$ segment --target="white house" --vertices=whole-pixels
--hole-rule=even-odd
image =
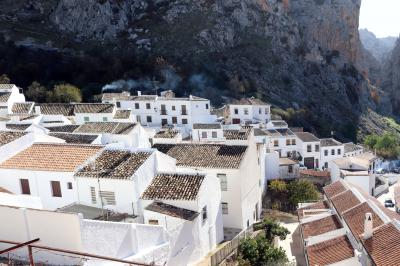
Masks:
[[[294,132],[297,138],[298,144],[298,150],[300,154],[301,158],[299,158],[302,164],[309,169],[319,169],[320,167],[320,141],[317,137],[312,134],[308,132]]]
[[[288,125],[286,121],[282,120],[273,120],[269,121],[266,125],[266,129],[283,129],[288,128]]]
[[[131,110],[129,109],[117,109],[115,112],[113,119],[114,122],[132,122],[130,123],[137,122],[136,117],[133,115]]]
[[[167,144],[174,144],[181,143],[182,141],[182,134],[177,130],[166,128],[164,129],[162,129],[155,134],[154,135],[152,138],[152,144],[162,143]]]
[[[352,143],[354,142],[350,142],[348,143],[344,143],[344,157],[348,157],[360,155],[360,154],[364,153],[364,149],[363,146]]]
[[[145,148],[150,147],[149,137],[146,130],[138,123],[131,123],[109,122],[86,122],[73,130],[73,133],[82,134],[101,134],[102,144],[119,143],[126,147],[130,147]]]
[[[254,132],[257,142],[266,144],[267,153],[274,152],[278,152],[280,157],[291,157],[296,158],[300,151],[298,143],[298,139],[296,135],[288,128],[279,128],[275,129],[254,129]]]
[[[25,102],[25,98],[24,94],[20,92],[20,90],[16,85],[12,84],[0,84],[0,115],[4,115],[12,113],[12,108],[14,104],[14,103],[18,102],[23,103],[21,102]]]
[[[330,162],[336,159],[343,158],[345,153],[344,150],[345,149],[343,144],[336,140],[332,138],[323,138],[325,139],[320,139],[320,149],[321,153],[320,157],[321,159],[320,164],[320,168],[327,169],[331,168],[330,167]]]
[[[231,124],[241,124],[245,123],[254,124],[265,124],[269,122],[271,118],[270,105],[263,102],[256,98],[253,97],[249,98],[244,98],[240,100],[234,101],[227,106],[225,112],[225,119],[226,123]]]
[[[43,204],[43,209],[53,210],[72,203],[78,201],[78,196],[76,183],[73,177],[76,168],[91,157],[96,155],[102,148],[102,146],[94,145],[57,144],[35,143],[6,160],[0,164],[0,186],[16,194],[30,195],[40,197]]]
[[[194,264],[205,256],[212,250],[224,239],[221,206],[221,192],[219,186],[219,180],[214,176],[205,176],[204,174],[172,173],[161,173],[156,176],[142,195],[145,207],[144,215],[146,224],[158,224],[163,226],[171,235],[170,242],[175,247],[171,251],[172,255],[168,265],[186,265]],[[180,253],[179,259],[174,259]]]
[[[379,163],[379,158],[371,153],[365,153],[360,155],[349,157],[342,158],[334,160],[330,163],[331,167],[331,178],[333,182],[342,179],[361,188],[365,191],[372,195],[378,195],[388,189],[388,183],[386,179],[379,176],[375,173]]]
[[[244,145],[210,144],[159,144],[153,145],[153,147],[166,154],[176,159],[178,169],[189,171],[195,170],[208,175],[219,177],[222,194],[221,200],[224,228],[246,229],[260,218],[261,205],[262,183],[260,165],[256,145],[244,146]]]
[[[137,96],[127,96],[125,92],[122,95],[118,96],[114,93],[110,95],[103,94],[103,102],[114,102],[119,109],[131,109],[133,114],[136,116],[136,121],[144,125],[152,127],[160,127],[168,125],[175,126],[185,131],[183,133],[185,137],[192,128],[193,123],[210,123],[216,121],[216,116],[210,114],[210,101],[206,99],[190,95],[189,97],[175,97],[173,92],[163,93],[164,96],[152,95],[142,95],[140,91],[139,91]]]
[[[86,205],[96,207],[110,209],[120,213],[127,213],[135,216],[139,216],[139,220],[143,220],[143,207],[139,199],[141,195],[159,171],[175,171],[175,160],[153,149],[144,149],[136,150],[107,148],[100,154],[80,166],[75,175],[78,191],[79,202]]]
[[[192,132],[192,136],[191,140],[193,141],[202,142],[213,142],[217,141],[218,142],[225,141],[224,132],[222,128],[222,125],[218,123],[194,123],[193,126]]]

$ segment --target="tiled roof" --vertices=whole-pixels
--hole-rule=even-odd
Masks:
[[[71,133],[75,131],[79,126],[80,125],[62,125],[64,126],[59,126],[45,127],[51,131],[49,132],[62,132]]]
[[[267,136],[268,134],[263,130],[258,128],[254,128],[254,135],[257,136]]]
[[[284,166],[297,164],[299,163],[288,158],[282,157],[280,158],[279,159],[279,166]]]
[[[175,138],[179,133],[179,131],[171,129],[164,129],[166,130],[161,130],[154,135],[154,138]]]
[[[306,239],[310,237],[319,235],[335,230],[342,228],[341,224],[338,219],[336,215],[330,215],[330,216],[310,222],[302,224],[301,225],[302,230],[304,239]]]
[[[131,179],[133,175],[136,171],[148,158],[151,154],[151,152],[133,152],[121,150],[105,150],[92,162],[86,165],[74,175],[80,177],[101,178],[120,179],[127,180]]]
[[[277,137],[284,136],[293,136],[294,134],[291,130],[287,128],[282,128],[284,129],[273,129],[265,130],[265,134],[269,136],[273,136]]]
[[[30,114],[20,114],[22,115],[18,115],[20,121],[24,121],[31,120],[37,117],[38,117],[38,115]]]
[[[110,122],[88,122],[78,127],[74,132],[75,133],[92,133],[99,134],[103,133],[118,134],[129,134],[137,124],[136,123]]]
[[[310,266],[321,266],[333,264],[350,258],[354,257],[354,250],[347,236],[342,236],[335,238],[312,245],[306,248],[306,253],[308,258],[308,262]]]
[[[41,114],[48,115],[56,115],[73,116],[74,114],[74,106],[73,104],[65,103],[47,103],[45,104],[40,104],[40,110]]]
[[[193,221],[199,214],[200,213],[194,211],[182,208],[177,207],[169,204],[167,204],[160,202],[154,201],[156,202],[153,202],[145,208],[146,210],[155,212],[182,219],[190,221]]]
[[[238,169],[247,149],[247,146],[206,144],[155,144],[153,147],[177,160],[177,165],[182,166],[212,168],[227,168]]]
[[[315,177],[319,177],[330,178],[331,176],[330,172],[326,171],[322,171],[310,169],[303,169],[305,170],[300,170],[300,175],[302,176]]]
[[[339,181],[334,182],[329,185],[324,187],[323,189],[325,194],[328,198],[330,198],[348,189],[343,185],[342,181],[339,180]]]
[[[230,104],[235,105],[268,105],[268,104],[257,98],[253,97],[249,98],[243,98],[239,100],[235,100]]]
[[[76,170],[74,169],[101,150],[102,146],[88,145],[57,144],[56,144],[33,144],[33,145],[22,151],[4,162],[0,164],[0,168],[15,169],[46,171],[70,172]]]
[[[77,113],[112,113],[114,109],[114,105],[113,104],[93,103],[80,103],[74,105],[74,112]]]
[[[304,142],[318,142],[319,140],[316,136],[308,132],[295,132],[294,134],[301,140]]]
[[[221,124],[217,123],[197,123],[193,124],[193,129],[221,129]]]
[[[110,101],[115,99],[116,101],[121,100],[129,100],[131,97],[129,92],[120,92],[118,93],[103,93],[102,96],[102,101]]]
[[[6,189],[2,187],[0,187],[0,193],[2,193],[13,194],[13,193]]]
[[[140,198],[147,200],[196,200],[200,188],[205,176],[197,174],[159,174],[155,177]]]
[[[99,136],[97,135],[79,134],[55,132],[56,133],[49,133],[50,136],[62,139],[66,141],[66,143],[81,144],[90,144]]]
[[[115,113],[113,118],[116,119],[128,119],[130,117],[131,113],[131,111],[129,110],[117,110]]]
[[[0,146],[2,146],[11,142],[25,135],[27,134],[24,132],[20,132],[4,131],[0,131]]]
[[[360,238],[360,233],[361,235],[364,231],[364,227],[365,215],[367,213],[371,213],[373,218],[373,228],[375,228],[383,224],[383,222],[379,217],[373,210],[366,201],[363,203],[347,211],[342,215],[347,224],[354,236],[358,239]]]
[[[373,231],[373,236],[367,239],[366,240],[362,239],[363,244],[368,254],[371,258],[374,264],[378,266],[385,266],[400,265],[400,232],[398,228],[393,223],[397,222],[393,222],[384,225],[380,227]]]
[[[16,84],[0,84],[0,90],[11,90],[15,85]]]
[[[251,132],[251,129],[240,129],[238,130],[223,130],[223,134],[226,139],[229,140],[246,140],[248,139]]]
[[[274,120],[276,121],[272,121],[270,122],[274,125],[273,126],[279,127],[288,126],[288,125],[285,121],[281,120]]]
[[[11,96],[11,92],[0,92],[0,102],[4,103],[8,101],[9,97]]]
[[[328,205],[327,201],[320,201],[302,208],[300,208],[297,210],[298,214],[298,216],[301,220],[304,216],[304,211],[312,210],[320,210],[329,209],[329,205]],[[317,211],[319,212],[321,211]]]
[[[6,128],[10,130],[16,130],[23,131],[30,127],[33,124],[13,124],[9,123],[11,124],[6,124]]]
[[[361,203],[359,199],[355,196],[351,190],[348,190],[335,196],[331,198],[331,200],[337,211],[340,214]]]
[[[18,103],[14,103],[12,107],[12,113],[17,114],[29,114],[32,110],[32,108],[34,104],[33,102],[22,102]]]
[[[346,153],[355,151],[360,150],[364,149],[363,148],[362,146],[355,144],[351,142],[347,143],[345,143],[344,146],[344,152]]]
[[[338,141],[332,138],[323,138],[325,139],[320,139],[321,147],[335,146],[339,146],[343,144]]]

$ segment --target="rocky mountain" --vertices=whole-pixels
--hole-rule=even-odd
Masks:
[[[384,64],[383,71],[383,82],[382,87],[390,96],[391,102],[393,107],[393,111],[395,114],[400,115],[400,75],[399,77],[400,69],[400,41],[397,39],[395,46]]]
[[[383,62],[388,59],[387,57],[389,56],[394,47],[396,43],[397,38],[393,37],[377,38],[374,33],[371,32],[366,29],[360,29],[359,31],[360,39],[363,45],[375,58],[381,62]]]
[[[38,0],[34,1],[4,0],[0,2],[0,32],[5,37],[0,46],[0,73],[8,73],[14,81],[27,85],[35,79],[48,86],[59,80],[73,83],[83,88],[86,99],[92,99],[92,94],[107,83],[121,79],[130,81],[114,83],[113,88],[123,84],[131,89],[144,88],[150,90],[155,86],[174,89],[178,95],[191,93],[210,98],[216,106],[233,98],[255,95],[275,105],[279,113],[292,123],[317,132],[322,136],[328,136],[334,129],[340,138],[355,139],[359,128],[364,132],[373,130],[377,125],[369,122],[377,112],[389,112],[387,96],[375,86],[368,74],[374,65],[362,48],[358,33],[358,18],[361,0],[177,0],[173,1],[167,0]]]

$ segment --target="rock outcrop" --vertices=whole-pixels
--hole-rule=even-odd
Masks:
[[[397,38],[393,37],[377,38],[374,33],[371,32],[366,29],[361,29],[360,31],[359,29],[360,39],[364,47],[381,63],[387,60],[396,43]]]

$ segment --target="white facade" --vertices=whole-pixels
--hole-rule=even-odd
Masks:
[[[79,125],[83,124],[87,122],[110,122],[114,120],[113,117],[114,117],[115,109],[114,110],[114,111],[110,113],[75,113],[74,117],[75,123]]]
[[[4,102],[0,102],[0,115],[4,115],[12,113],[12,107],[14,103],[19,102],[25,102],[25,98],[24,94],[20,92],[19,88],[16,85],[12,84],[0,84],[0,93],[10,95],[4,98],[6,98]]]
[[[321,159],[320,164],[320,169],[330,169],[330,165],[331,161],[344,157],[344,146],[342,143],[335,141],[328,145],[324,145],[324,139],[321,139],[321,146],[320,151],[321,149],[321,156],[320,154]]]
[[[320,161],[320,155],[321,157],[320,148],[320,141],[317,139],[308,140],[300,138],[298,134],[299,133],[295,133],[297,136],[298,148],[301,158],[300,162],[306,167],[309,169],[320,169],[321,166]],[[309,134],[311,133],[304,132],[300,132],[303,133]]]
[[[200,142],[223,142],[227,140],[224,136],[223,130],[221,126],[219,124],[219,128],[215,127],[216,128],[194,128],[193,127],[191,140],[193,141]]]
[[[267,124],[271,119],[270,105],[266,104],[254,104],[248,103],[250,104],[229,104],[227,110],[228,113],[226,118],[226,122],[230,124],[237,124],[248,123],[253,124],[262,123]]]

